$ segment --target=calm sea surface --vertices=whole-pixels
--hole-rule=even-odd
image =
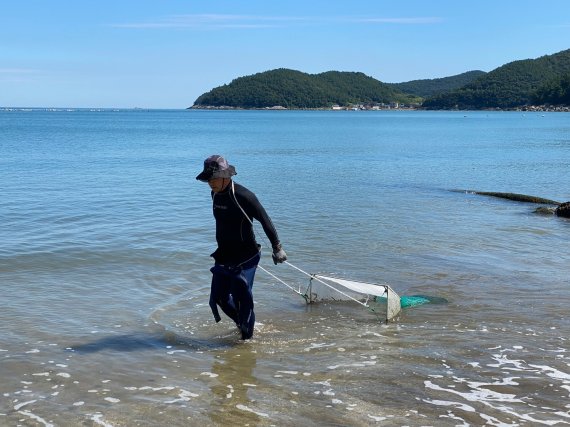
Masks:
[[[533,213],[536,206],[456,190],[471,190],[520,193],[569,202],[570,116],[563,113],[457,112],[130,111],[0,111],[0,426],[341,426],[570,425],[570,220]],[[253,341],[241,342],[234,324],[226,318],[216,325],[208,305],[211,253],[216,247],[208,186],[195,180],[205,157],[215,153],[224,154],[237,169],[236,181],[255,191],[273,219],[292,264],[308,272],[389,284],[401,295],[429,295],[448,299],[448,304],[429,304],[403,310],[397,321],[386,325],[372,312],[351,301],[325,302],[309,306],[295,293],[260,269],[254,287],[258,323]],[[296,289],[308,286],[308,278],[288,265],[273,266],[267,249],[260,264]],[[258,226],[258,239],[267,248],[267,240]]]

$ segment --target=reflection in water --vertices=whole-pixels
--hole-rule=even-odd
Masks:
[[[256,351],[251,348],[251,343],[245,342],[223,351],[218,354],[212,366],[212,382],[211,389],[215,397],[211,404],[212,408],[209,414],[211,421],[216,425],[225,425],[228,420],[240,420],[240,425],[255,424],[263,417],[267,417],[266,413],[256,412],[253,408],[255,400],[248,396],[248,391],[258,385],[253,373],[256,363]]]

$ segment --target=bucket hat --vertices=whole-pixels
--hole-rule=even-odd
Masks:
[[[197,180],[205,182],[215,178],[231,178],[231,176],[236,175],[236,171],[234,166],[230,165],[224,157],[220,155],[210,155],[204,162],[204,166],[203,170],[196,178]]]

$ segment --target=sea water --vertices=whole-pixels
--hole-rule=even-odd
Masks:
[[[565,113],[352,111],[24,110],[0,110],[0,425],[53,426],[97,425],[122,426],[253,425],[257,426],[378,425],[570,425],[570,287],[569,220],[535,213],[536,205],[477,195],[471,191],[513,192],[569,202],[570,118]],[[257,322],[254,338],[244,343],[230,319],[215,324],[208,303],[215,234],[208,186],[194,179],[209,154],[224,154],[237,169],[235,180],[255,192],[271,216],[291,263],[305,271],[389,285],[401,295],[428,295],[449,301],[404,309],[396,322],[386,324],[374,313],[351,301],[333,301],[307,306],[301,296],[259,269],[254,288]],[[258,226],[256,233],[264,248],[261,265],[295,289],[305,290],[309,278],[287,265],[273,266],[267,240]]]

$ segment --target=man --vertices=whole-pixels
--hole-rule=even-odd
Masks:
[[[212,255],[216,263],[211,270],[213,274],[209,304],[217,323],[221,320],[218,310],[218,305],[225,314],[233,320],[240,330],[242,339],[250,339],[253,335],[255,319],[252,289],[256,269],[260,259],[260,246],[256,241],[253,228],[253,218],[260,223],[272,246],[272,257],[275,264],[287,261],[287,256],[281,245],[274,225],[254,193],[233,181],[231,176],[236,175],[235,167],[229,164],[225,158],[219,155],[212,155],[205,160],[203,170],[195,179],[209,183],[213,204],[213,212],[216,223],[216,238],[218,247]]]

